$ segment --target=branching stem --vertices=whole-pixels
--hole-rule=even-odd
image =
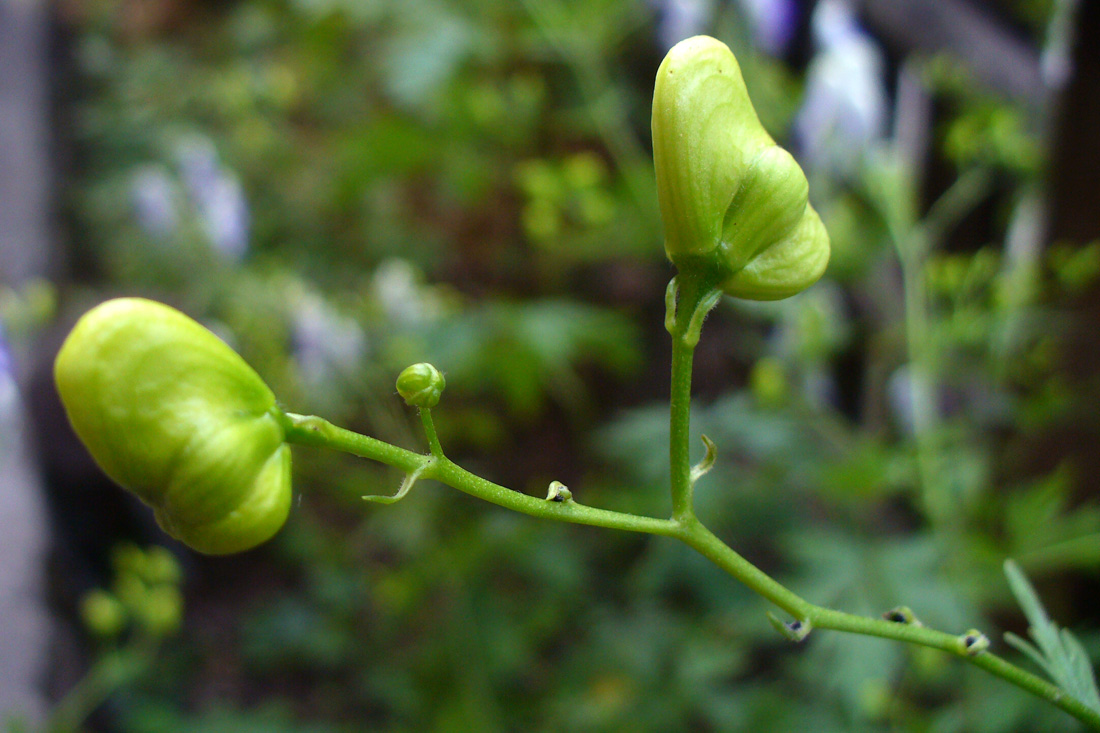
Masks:
[[[691,377],[693,354],[703,319],[717,301],[715,287],[699,282],[681,281],[669,285],[667,323],[672,339],[672,372],[670,420],[670,450],[673,518],[663,519],[589,507],[575,501],[555,501],[519,493],[462,469],[443,454],[429,409],[420,410],[430,452],[422,455],[336,426],[318,417],[287,414],[281,416],[287,442],[338,450],[386,464],[423,479],[433,479],[475,497],[527,515],[564,522],[672,537],[684,542],[794,619],[787,627],[790,638],[800,640],[812,629],[827,629],[893,640],[938,649],[956,656],[1059,707],[1093,729],[1100,731],[1100,713],[1051,683],[973,644],[973,633],[957,635],[931,629],[919,624],[864,617],[815,605],[794,593],[727,545],[696,518],[692,503],[693,482],[689,451]]]

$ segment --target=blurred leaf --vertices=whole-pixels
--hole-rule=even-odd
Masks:
[[[586,394],[578,369],[587,365],[598,366],[614,374],[625,375],[637,365],[639,357],[637,329],[627,317],[610,310],[567,300],[545,299],[539,301],[515,303],[499,302],[486,304],[438,325],[428,338],[431,360],[444,370],[451,385],[503,396],[512,409],[530,417],[541,409],[545,393],[550,395],[562,405],[576,412],[584,407]]]
[[[467,21],[449,10],[444,3],[433,0],[406,0],[396,8],[396,31],[389,34],[383,45],[381,63],[387,90],[400,105],[414,108],[423,107],[426,102],[432,102],[442,87],[452,76],[470,51],[476,38],[474,30]]]
[[[1100,507],[1090,504],[1070,506],[1075,475],[1068,465],[1064,464],[1056,470],[1008,494],[1004,503],[1007,554],[1015,556],[1034,572],[1048,572],[1068,567],[1093,566],[1100,564]]]
[[[944,571],[943,550],[935,539],[927,537],[907,538],[865,539],[835,532],[809,528],[791,535],[788,543],[793,555],[802,565],[798,587],[803,595],[814,602],[860,614],[876,616],[898,605],[909,605],[918,617],[937,628],[959,628],[975,615]]]
[[[1091,663],[1082,646],[1068,630],[1059,628],[1048,616],[1033,587],[1014,561],[1008,559],[1003,567],[1010,587],[1029,623],[1028,633],[1036,645],[1030,644],[1014,634],[1005,633],[1005,641],[1027,655],[1048,674],[1055,683],[1068,693],[1095,711],[1100,712],[1100,695]]]

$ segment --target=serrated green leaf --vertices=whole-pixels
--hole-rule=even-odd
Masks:
[[[1029,634],[1035,643],[1035,647],[1014,634],[1005,634],[1006,642],[1021,651],[1043,668],[1056,684],[1068,693],[1095,710],[1100,711],[1100,695],[1091,663],[1084,649],[1068,630],[1061,629],[1050,619],[1033,587],[1017,564],[1011,560],[1006,560],[1004,568],[1010,587],[1029,623]]]
[[[1040,651],[1032,644],[1026,640],[1011,632],[1005,632],[1004,636],[1004,640],[1011,646],[1027,656],[1050,675],[1051,671],[1046,660]]]
[[[1033,629],[1041,628],[1049,624],[1049,620],[1034,589],[1017,564],[1011,560],[1005,560],[1004,571],[1011,590]]]
[[[1081,643],[1067,630],[1062,629],[1062,646],[1066,653],[1067,671],[1070,679],[1076,682],[1074,694],[1086,704],[1096,710],[1100,711],[1100,693],[1098,689],[1094,671],[1089,658]]]

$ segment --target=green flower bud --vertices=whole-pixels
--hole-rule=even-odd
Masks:
[[[105,638],[111,638],[119,635],[125,627],[127,622],[127,613],[121,602],[109,593],[101,589],[94,589],[83,596],[80,603],[80,615],[86,627],[96,635]]]
[[[167,636],[176,632],[182,623],[183,611],[183,600],[182,595],[177,587],[172,585],[163,585],[149,589],[142,604],[135,609],[135,613],[138,623],[151,635],[160,637]]]
[[[401,372],[397,379],[396,386],[398,392],[409,406],[431,408],[436,406],[446,385],[445,379],[442,373],[432,365],[427,363],[418,363],[408,367]]]
[[[774,357],[764,357],[757,361],[750,372],[749,381],[750,390],[758,403],[763,406],[772,407],[780,405],[786,400],[788,392],[787,380],[782,362]]]
[[[132,610],[139,608],[144,602],[149,586],[142,578],[137,575],[128,573],[120,573],[114,580],[112,587],[113,594],[125,608]]]
[[[285,523],[291,499],[291,459],[274,396],[257,374],[226,344],[196,322],[168,306],[142,299],[124,298],[106,302],[82,316],[63,345],[54,364],[57,387],[73,427],[104,472],[153,508],[162,529],[202,553],[225,554],[247,550],[269,539]]]
[[[145,551],[132,542],[123,542],[114,546],[111,551],[111,561],[114,572],[119,576],[125,575],[142,576],[145,570],[147,559]]]
[[[182,571],[178,562],[175,557],[167,548],[160,546],[154,546],[145,551],[145,561],[142,576],[145,581],[150,584],[169,584],[178,585],[182,579]]]
[[[666,254],[682,272],[700,268],[718,272],[721,289],[732,296],[758,300],[774,300],[796,294],[821,278],[829,258],[829,238],[820,219],[807,200],[808,186],[804,173],[789,153],[777,146],[762,126],[752,106],[735,57],[725,44],[704,35],[681,41],[668,52],[657,73],[653,102],[652,129],[658,196],[665,232]]]

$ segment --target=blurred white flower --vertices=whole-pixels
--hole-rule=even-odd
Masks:
[[[372,278],[372,289],[388,320],[398,326],[414,326],[436,319],[441,313],[442,305],[436,293],[421,284],[419,274],[413,265],[407,261],[399,259],[390,259],[379,264]]]
[[[805,97],[794,124],[794,133],[803,160],[810,168],[845,176],[854,172],[867,151],[884,136],[887,118],[888,102],[883,81],[885,62],[880,48],[859,26],[854,12],[846,0],[822,0],[815,9],[812,20],[814,38],[819,49],[808,69]]]
[[[187,135],[177,142],[174,151],[177,167],[189,194],[196,203],[206,196],[206,192],[220,175],[220,165],[216,149],[212,141],[204,136],[196,135]]]
[[[1080,0],[1054,0],[1053,6],[1048,23],[1045,41],[1041,50],[1040,67],[1043,80],[1049,91],[1057,92],[1063,89],[1070,79],[1073,71],[1072,48],[1076,39],[1075,21],[1079,13]]]
[[[0,324],[0,379],[6,375],[10,377],[13,373],[13,362],[9,345],[6,336],[5,330],[2,324]]]
[[[819,49],[825,50],[838,48],[848,41],[862,39],[867,36],[859,25],[855,11],[848,0],[821,0],[815,7],[811,20],[811,27],[815,43]]]
[[[797,28],[798,18],[798,5],[796,0],[737,0],[747,21],[755,45],[770,55],[779,56],[785,52],[792,39]]]

